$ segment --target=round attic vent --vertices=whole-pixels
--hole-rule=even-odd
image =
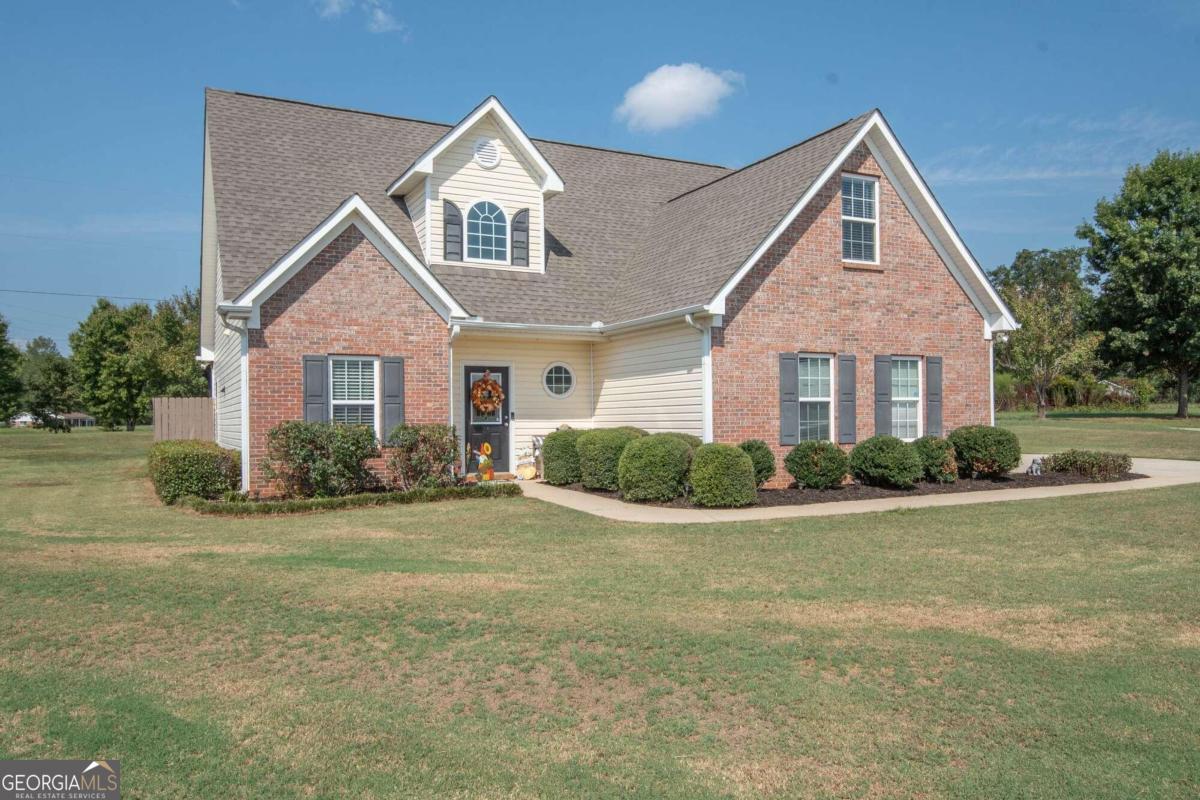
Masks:
[[[478,164],[486,169],[491,169],[497,166],[500,162],[500,152],[498,143],[495,139],[485,138],[479,138],[474,145],[474,159]]]

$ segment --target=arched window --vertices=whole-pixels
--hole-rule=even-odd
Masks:
[[[467,258],[487,261],[508,262],[508,225],[503,211],[491,201],[481,201],[471,206],[467,218]]]

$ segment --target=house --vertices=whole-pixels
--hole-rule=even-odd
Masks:
[[[76,411],[63,414],[60,418],[70,427],[94,427],[96,424],[96,420],[93,416],[83,412]]]
[[[37,423],[37,419],[31,412],[22,412],[8,419],[8,423],[9,427],[24,428],[34,427]]]
[[[200,359],[211,363],[216,439],[242,451],[244,487],[267,489],[260,470],[268,431],[283,420],[302,419],[367,423],[384,432],[400,422],[451,422],[472,451],[490,442],[497,471],[505,471],[534,437],[566,424],[578,427],[633,425],[652,431],[684,431],[715,441],[767,440],[780,458],[800,439],[830,439],[846,447],[879,431],[910,438],[992,420],[992,335],[1016,324],[877,109],[872,110],[740,169],[530,138],[500,102],[490,96],[454,126],[233,92],[209,90],[206,95],[202,228],[202,323]]]

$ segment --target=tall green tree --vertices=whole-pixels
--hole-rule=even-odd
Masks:
[[[1042,289],[1056,292],[1060,290],[1077,299],[1083,299],[1084,279],[1083,258],[1084,248],[1063,248],[1055,250],[1047,249],[1034,250],[1022,249],[1017,253],[1011,265],[997,267],[988,274],[994,285],[1002,292],[1020,292],[1026,294]]]
[[[1094,364],[1101,337],[1099,333],[1085,330],[1080,317],[1083,305],[1075,295],[1085,290],[1063,286],[1040,286],[1030,291],[1011,289],[1005,292],[1005,297],[1021,327],[1009,334],[1004,349],[997,352],[997,357],[1005,368],[1032,387],[1036,395],[1038,418],[1046,418],[1049,389],[1056,377],[1090,371]]]
[[[19,375],[21,357],[19,349],[8,339],[8,322],[0,315],[0,422],[5,422],[18,412],[22,391],[22,386]]]
[[[103,425],[110,428],[123,427],[131,431],[139,420],[149,413],[149,378],[145,360],[133,351],[133,337],[140,327],[148,324],[152,316],[149,307],[140,303],[121,308],[105,299],[99,299],[89,315],[70,336],[72,352],[72,374],[80,402]]]
[[[1190,380],[1200,371],[1200,152],[1161,152],[1146,166],[1136,165],[1127,172],[1121,191],[1113,200],[1101,199],[1096,206],[1094,221],[1080,226],[1076,235],[1088,242],[1087,257],[1100,288],[1096,318],[1105,335],[1104,350],[1114,359],[1127,361],[1140,370],[1163,368],[1174,374],[1178,388],[1177,417],[1187,417]]]
[[[203,369],[195,359],[199,337],[200,306],[198,293],[185,289],[182,293],[158,303],[152,316],[136,329],[131,338],[131,349],[148,381],[147,390],[152,396],[167,396],[178,397],[207,395],[207,381]]]
[[[20,376],[24,388],[23,405],[40,419],[43,424],[47,423],[52,415],[64,413],[71,410],[74,402],[71,370],[69,360],[59,352],[56,344],[52,339],[42,336],[28,342],[21,361]]]

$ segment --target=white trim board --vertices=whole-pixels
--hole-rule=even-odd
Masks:
[[[542,178],[540,189],[544,195],[561,193],[566,188],[562,179],[495,96],[490,96],[485,100],[426,151],[395,181],[386,189],[389,195],[405,194],[418,179],[432,175],[434,160],[489,113],[494,117],[503,131],[512,138],[541,172]]]
[[[984,319],[990,332],[1012,330],[1019,327],[1013,315],[991,285],[984,272],[959,237],[925,183],[901,147],[880,112],[875,111],[733,275],[722,286],[705,307],[713,315],[724,315],[727,298],[777,239],[782,235],[817,194],[841,168],[846,160],[864,140],[883,171],[937,250],[942,259]],[[911,186],[920,202],[916,202],[909,190]]]
[[[418,258],[375,213],[359,195],[355,194],[342,203],[336,210],[249,286],[231,304],[222,304],[220,310],[226,314],[249,317],[249,327],[258,328],[261,305],[292,278],[318,254],[351,225],[355,226],[447,322],[453,317],[468,317],[467,313]]]

